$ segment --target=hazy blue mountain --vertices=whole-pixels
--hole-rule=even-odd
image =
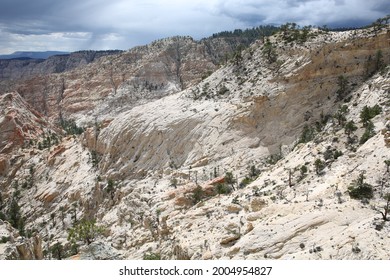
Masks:
[[[14,59],[23,58],[42,59],[46,59],[51,56],[56,55],[70,54],[68,53],[70,52],[55,51],[35,52],[18,51],[11,54],[5,55],[0,55],[0,59]]]

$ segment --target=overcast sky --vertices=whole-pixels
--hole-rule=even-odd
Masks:
[[[365,25],[380,17],[390,14],[390,7],[389,0],[244,0],[193,0],[189,1],[169,0],[46,0],[1,0],[0,9],[0,54],[5,54],[17,51],[44,51],[48,50],[71,51],[90,49],[98,50],[103,49],[128,49],[134,46],[148,43],[156,39],[177,35],[188,35],[198,39],[209,36],[216,32],[241,28],[245,28],[268,24],[278,25],[287,22],[295,22],[300,25],[357,26]]]

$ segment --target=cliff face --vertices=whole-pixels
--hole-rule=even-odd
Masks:
[[[135,48],[118,54],[89,52],[74,53],[69,56],[55,56],[43,62],[19,61],[3,62],[5,65],[2,72],[4,79],[1,86],[2,92],[16,91],[39,111],[54,119],[58,118],[59,112],[65,117],[78,119],[83,115],[90,114],[89,123],[95,118],[112,114],[112,108],[116,109],[115,114],[143,100],[159,98],[181,90],[195,84],[216,70],[221,60],[233,52],[242,43],[246,42],[239,38],[220,38],[206,39],[199,42],[189,37],[175,37],[159,40],[149,45]],[[13,78],[32,77],[23,82],[9,81]],[[63,74],[43,75],[50,73],[61,73]]]
[[[48,75],[54,73],[60,73],[72,70],[78,67],[84,66],[104,56],[120,53],[122,51],[81,51],[68,54],[51,56],[46,59],[0,59],[0,81],[13,80],[25,80],[40,75]]]
[[[67,238],[67,230],[83,219],[94,220],[105,228],[103,236],[89,248],[101,252],[98,258],[140,258],[152,252],[166,259],[389,259],[389,223],[380,217],[386,202],[383,196],[390,190],[386,183],[389,175],[385,161],[390,158],[389,143],[389,78],[390,36],[386,28],[377,34],[369,30],[335,33],[319,33],[302,43],[286,43],[279,34],[270,38],[270,44],[254,43],[223,66],[216,65],[220,56],[212,48],[227,51],[231,45],[218,38],[206,44],[184,37],[165,39],[115,55],[103,57],[94,63],[65,73],[35,78],[18,85],[18,91],[32,106],[28,105],[17,93],[2,96],[2,118],[0,122],[10,133],[1,135],[4,163],[0,179],[3,202],[0,209],[7,217],[12,199],[17,201],[29,232],[42,237],[44,246],[51,248],[58,242],[67,256],[73,253]],[[64,119],[74,118],[77,124],[86,126],[83,134],[64,137],[65,132],[52,127],[50,121],[60,116]],[[373,186],[373,198],[360,200],[351,199],[349,187],[355,184],[363,173],[364,182]],[[376,105],[381,107],[371,118],[372,126],[361,122],[361,112]],[[24,132],[22,141],[11,140],[13,131]],[[85,246],[76,258],[89,258]],[[266,55],[270,45],[275,59],[270,61]],[[34,140],[30,145],[20,145],[24,138]],[[20,123],[29,124],[30,130],[22,129]],[[14,241],[7,241],[8,246],[16,245]],[[344,125],[352,121],[355,128]],[[41,116],[32,107],[39,109]]]

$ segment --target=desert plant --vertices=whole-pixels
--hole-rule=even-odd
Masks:
[[[192,195],[193,204],[195,204],[202,200],[204,195],[204,192],[201,186],[198,185],[195,189]]]
[[[68,241],[69,241],[74,244],[77,244],[77,242],[83,242],[88,245],[92,243],[98,236],[102,235],[104,230],[103,227],[99,226],[96,225],[94,220],[82,220],[73,227],[68,231]]]
[[[349,111],[348,106],[344,105],[342,106],[340,106],[338,110],[334,115],[333,117],[337,120],[338,124],[338,125],[343,126],[346,120],[346,116],[345,116],[348,112]]]
[[[347,95],[348,91],[348,82],[347,78],[342,75],[341,74],[338,78],[337,83],[338,87],[337,94],[337,100],[341,100]]]
[[[390,160],[385,160],[384,162],[386,166],[386,172],[389,173],[390,164]]]
[[[108,179],[106,188],[106,192],[112,195],[112,197],[115,190],[114,186],[115,184],[114,180],[110,178],[111,179]]]
[[[373,189],[371,185],[367,183],[364,182],[365,177],[363,173],[360,173],[358,178],[352,182],[353,183],[349,186],[348,191],[349,194],[352,199],[361,199],[359,200],[366,199],[371,199],[373,196]]]
[[[316,172],[317,176],[318,175],[322,172],[325,167],[325,163],[320,159],[316,159],[316,161],[314,163],[315,168]]]
[[[361,137],[359,142],[361,143],[359,144],[364,144],[366,142],[375,135],[375,127],[373,123],[369,120],[365,126],[365,131]]]
[[[298,141],[298,145],[300,143],[306,143],[314,139],[315,135],[315,129],[308,125],[304,125],[302,132]]]
[[[253,183],[253,179],[246,176],[240,183],[239,186],[241,188],[243,188],[250,184],[252,181]]]
[[[383,205],[383,210],[378,210],[382,216],[382,217],[384,221],[388,221],[389,220],[388,215],[390,211],[390,193],[387,193],[384,197],[386,203],[384,207]]]
[[[353,132],[357,130],[357,126],[355,124],[353,120],[352,120],[348,122],[347,122],[344,127],[345,133],[346,134],[348,135],[346,136],[350,136]]]
[[[301,176],[299,177],[303,178],[305,177],[308,171],[308,169],[306,165],[302,165],[300,168],[300,172]]]
[[[274,45],[270,42],[269,38],[267,38],[267,40],[264,45],[263,48],[262,53],[265,58],[266,58],[269,63],[273,63],[276,62],[277,58],[277,56]]]
[[[231,185],[232,189],[234,189],[234,185],[236,182],[235,178],[234,177],[232,172],[226,172],[224,179],[226,184],[227,184]]]
[[[376,105],[372,107],[366,106],[364,106],[360,114],[360,115],[361,123],[362,121],[364,127],[366,127],[370,124],[370,120],[381,113],[382,112],[382,108],[378,105]]]
[[[177,178],[171,178],[170,182],[170,186],[174,187],[175,189],[177,187],[178,183],[178,182]]]
[[[149,252],[151,253],[145,253],[143,256],[143,260],[161,260],[161,255],[157,253]]]
[[[58,260],[62,260],[65,254],[63,245],[60,243],[58,242],[49,248],[49,250],[50,252],[54,258]]]
[[[222,183],[218,183],[215,187],[215,189],[218,195],[219,194],[226,194],[230,193],[230,189],[224,184]]]

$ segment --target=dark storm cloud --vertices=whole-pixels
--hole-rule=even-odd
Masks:
[[[243,3],[235,0],[221,0],[219,3],[221,14],[230,17],[252,24],[257,23],[260,19],[261,23],[280,24],[293,21],[303,25],[309,24],[314,25],[321,25],[326,24],[330,26],[338,26],[343,25],[344,27],[353,26],[362,26],[371,22],[380,17],[390,13],[390,6],[388,0],[375,0],[371,1],[363,0],[284,0],[280,1],[266,0],[248,0]]]
[[[99,49],[107,48],[116,49],[126,49],[136,45],[144,44],[159,38],[176,35],[188,35],[198,38],[204,37],[219,31],[257,26],[263,24],[281,24],[287,22],[295,22],[301,25],[356,26],[364,25],[373,21],[377,18],[390,13],[390,6],[387,0],[250,0],[243,1],[237,0],[195,0],[191,1],[169,0],[113,0],[109,1],[101,0],[33,0],[1,0],[0,11],[0,53],[11,52],[17,50],[41,50],[54,49],[58,50]]]

